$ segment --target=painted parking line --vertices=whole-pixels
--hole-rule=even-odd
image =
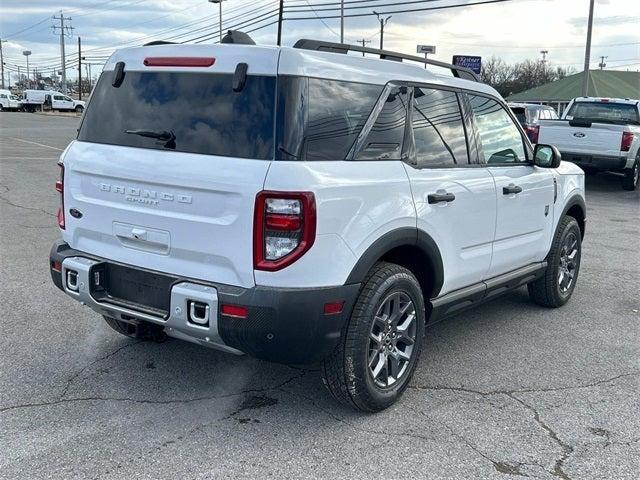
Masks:
[[[64,149],[36,142],[25,140],[15,137],[8,137],[9,139],[14,140],[25,143],[35,145],[46,148],[52,149],[58,151],[63,151]]]

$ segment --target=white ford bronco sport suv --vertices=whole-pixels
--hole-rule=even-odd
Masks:
[[[428,59],[430,65],[450,69],[442,76],[423,69],[424,59],[364,47],[300,40],[292,49],[238,44],[207,45],[156,45],[118,50],[107,63],[88,104],[77,137],[61,155],[59,222],[63,238],[51,247],[50,268],[53,282],[68,295],[97,311],[117,332],[134,337],[160,331],[170,336],[230,352],[288,364],[320,363],[325,385],[338,400],[363,411],[380,411],[396,401],[410,382],[419,358],[426,325],[526,284],[535,303],[556,308],[568,301],[577,283],[585,224],[584,175],[578,166],[561,161],[556,148],[538,144],[534,150],[513,114],[495,90],[478,82],[470,71]],[[350,55],[350,51],[374,54],[381,58]]]

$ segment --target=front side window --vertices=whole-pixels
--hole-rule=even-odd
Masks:
[[[64,100],[64,97],[63,96],[55,95],[54,98],[56,100]]]
[[[480,139],[479,152],[481,161],[484,157],[484,163],[491,164],[502,164],[526,162],[526,158],[522,136],[512,119],[498,102],[487,97],[468,95],[469,100],[472,107]]]
[[[468,158],[464,126],[456,93],[447,91],[415,87],[412,117],[412,127],[415,145],[416,163],[417,167],[453,166],[457,164],[468,164]]]
[[[112,71],[103,73],[91,96],[78,137],[81,141],[133,147],[253,159],[272,159],[274,150],[274,121],[276,78],[268,76],[248,75],[243,89],[237,93],[233,91],[233,74],[221,74],[178,72],[145,72],[127,71],[120,87],[112,87]]]
[[[357,157],[358,160],[397,160],[401,159],[408,105],[409,96],[407,87],[403,86],[397,86],[392,89],[388,96]]]

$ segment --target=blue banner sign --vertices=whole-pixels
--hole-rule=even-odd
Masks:
[[[453,55],[453,65],[462,67],[467,68],[479,75],[481,72],[481,57],[477,56],[457,55]]]

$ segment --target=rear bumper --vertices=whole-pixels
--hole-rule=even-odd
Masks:
[[[341,336],[342,328],[350,315],[361,284],[312,289],[255,287],[243,288],[185,278],[175,278],[166,294],[170,297],[170,308],[166,315],[145,308],[135,302],[121,302],[116,299],[98,296],[87,286],[96,265],[113,262],[72,249],[60,239],[53,245],[50,255],[50,271],[53,282],[59,289],[101,314],[129,322],[148,322],[163,326],[167,335],[233,353],[245,353],[258,358],[285,364],[307,364],[316,362],[328,356],[335,348]],[[187,303],[191,298],[208,303],[214,311],[206,328],[189,322]],[[246,319],[224,315],[219,311],[222,305],[246,306],[248,313]],[[78,274],[78,291],[69,291],[66,280],[66,273],[71,269]],[[341,313],[324,314],[325,303],[345,301]],[[58,271],[54,266],[62,265]]]
[[[627,163],[627,156],[609,156],[585,154],[586,153],[569,152],[561,151],[562,160],[574,163],[583,168],[594,170],[606,171],[610,170],[615,171],[619,171],[624,169]]]

